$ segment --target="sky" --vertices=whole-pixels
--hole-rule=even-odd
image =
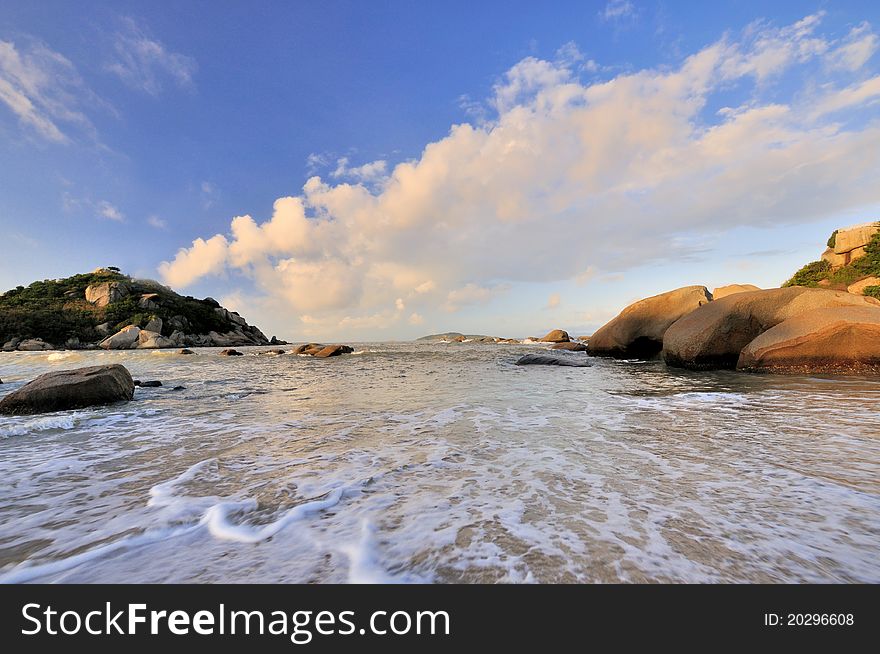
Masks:
[[[595,2],[173,2],[5,1],[0,6],[0,289],[114,265],[135,276],[158,279],[183,294],[214,297],[271,335],[290,340],[397,340],[448,330],[523,338],[561,327],[574,335],[589,334],[635,299],[692,284],[778,286],[804,263],[817,259],[831,230],[880,218],[880,8],[877,2],[689,2],[622,0]]]

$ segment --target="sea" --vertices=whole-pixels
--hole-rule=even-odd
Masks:
[[[171,351],[0,352],[0,396],[44,372],[101,364],[124,364],[136,379],[161,381],[161,388],[137,388],[131,403],[26,417],[0,417],[0,582],[590,583],[645,582],[880,582],[880,378],[751,375],[727,371],[698,373],[668,368],[662,363],[591,358],[591,367],[516,366],[520,355],[545,351],[547,344],[401,343],[358,343],[353,354],[326,359],[266,352],[270,348],[238,348],[245,356],[227,357],[208,347],[188,356]]]

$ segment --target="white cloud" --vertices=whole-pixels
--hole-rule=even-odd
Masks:
[[[872,32],[869,24],[866,22],[851,30],[844,42],[831,53],[828,58],[828,65],[832,68],[855,71],[864,66],[877,50],[880,42],[877,35]]]
[[[424,323],[424,317],[417,313],[412,313],[408,319],[409,324],[414,325],[420,325]]]
[[[349,159],[345,157],[337,159],[337,165],[334,171],[331,172],[331,177],[338,179],[345,179],[357,182],[368,183],[378,182],[387,176],[387,162],[383,160],[378,160],[355,167],[349,166]]]
[[[258,292],[277,302],[272,315],[309,316],[351,329],[384,329],[407,320],[404,311],[390,309],[399,298],[408,312],[428,317],[486,303],[514,283],[601,279],[650,262],[676,260],[705,250],[706,237],[739,226],[757,227],[810,221],[880,202],[880,120],[845,121],[846,112],[875,98],[874,81],[862,67],[855,78],[837,68],[834,76],[814,83],[839,44],[818,34],[821,14],[782,28],[754,23],[738,37],[727,35],[671,67],[631,71],[603,81],[583,81],[567,62],[526,58],[507,71],[487,103],[498,113],[483,125],[453,125],[447,136],[426,146],[418,158],[392,166],[379,188],[352,180],[331,184],[318,177],[309,178],[299,196],[277,199],[271,218],[261,223],[248,216],[233,218],[229,234],[198,241],[159,268],[166,282],[182,287],[208,275],[231,272],[248,276]],[[705,109],[731,97],[733,86],[742,89],[741,104],[710,112]],[[784,76],[787,83],[768,89],[767,80]],[[817,103],[824,102],[834,114],[816,114]],[[811,76],[800,75],[802,65],[810,67]]]
[[[600,16],[607,21],[615,21],[627,18],[635,17],[637,13],[635,6],[628,0],[610,0],[606,5],[603,11],[600,12]]]
[[[41,43],[26,38],[24,47],[10,41],[0,40],[0,100],[18,119],[20,123],[45,140],[57,143],[67,143],[71,139],[64,130],[66,124],[94,135],[94,127],[81,108],[85,102],[107,108],[105,104],[96,98],[83,83],[73,64],[64,56]]]
[[[156,215],[150,215],[147,219],[147,223],[148,225],[157,229],[167,229],[167,222]]]
[[[105,200],[103,200],[96,203],[95,208],[99,216],[113,221],[120,222],[124,222],[124,215],[116,206]]]
[[[550,309],[550,310],[558,308],[561,302],[561,298],[559,293],[554,293],[549,296],[548,301],[544,309]]]
[[[181,88],[192,88],[194,75],[197,69],[196,61],[191,57],[171,51],[161,42],[150,37],[142,26],[130,18],[124,18],[122,30],[116,33],[113,38],[114,60],[106,65],[106,69],[116,75],[128,86],[152,95],[158,95],[162,92],[164,80],[169,80]]]

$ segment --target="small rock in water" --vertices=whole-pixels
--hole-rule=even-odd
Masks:
[[[516,365],[550,365],[561,366],[588,367],[592,365],[590,361],[583,357],[556,356],[550,355],[526,354],[516,361]]]
[[[185,355],[190,355],[195,354],[192,350],[184,348],[178,351],[178,354]]]
[[[149,381],[142,381],[136,384],[143,388],[150,387],[161,387],[162,385],[161,381],[155,380],[151,380]]]
[[[175,391],[179,391],[184,390],[187,388],[185,386],[179,385],[174,387],[170,390]]]
[[[243,356],[243,353],[233,349],[225,349],[218,353],[222,356]]]

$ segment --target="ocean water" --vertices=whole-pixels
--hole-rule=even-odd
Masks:
[[[0,353],[1,395],[44,371],[120,362],[137,378],[162,380],[164,387],[139,389],[129,404],[29,417],[0,417],[0,582],[880,582],[880,379],[755,376],[727,372],[695,373],[666,369],[662,363],[595,360],[591,368],[514,366],[519,355],[544,349],[542,345],[442,344],[358,344],[356,354],[329,359],[261,354],[267,348],[242,348],[247,356],[226,358],[207,348],[190,357],[160,351],[108,352]]]

